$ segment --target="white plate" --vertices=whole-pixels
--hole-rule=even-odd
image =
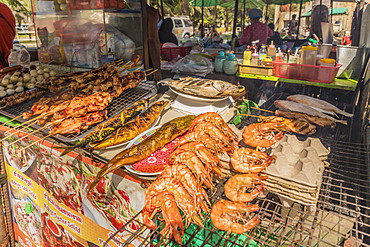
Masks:
[[[119,144],[114,145],[107,147],[99,149],[100,150],[110,149],[123,146],[127,145],[130,141],[129,141]],[[160,115],[157,119],[150,127],[151,128],[155,127],[159,122],[160,120]],[[92,148],[93,146],[89,144],[88,146]]]
[[[30,153],[31,153],[31,157],[27,160],[27,164],[21,168],[18,164],[14,163],[13,159],[10,154],[8,150],[9,147],[6,147],[4,146],[9,144],[9,142],[5,140],[4,139],[4,143],[3,150],[5,154],[7,160],[11,166],[19,170],[19,171],[24,173],[24,172],[28,170],[28,169],[34,162],[36,158],[36,155],[32,152],[30,148],[26,150],[24,150]],[[20,143],[22,142],[18,142],[18,144]]]
[[[159,126],[154,128],[153,128],[146,131],[139,135],[131,141],[128,143],[127,148],[137,145],[148,137],[156,132],[161,126]],[[135,170],[131,165],[127,165],[125,166],[124,166],[127,170],[134,174],[144,176],[154,176],[158,175],[162,173],[162,171],[153,173],[148,173]],[[146,138],[143,138],[144,135],[146,135]]]
[[[175,89],[170,86],[169,85],[169,89],[176,94],[182,97],[193,100],[197,101],[208,102],[215,102],[222,101],[228,98],[228,96],[227,96],[220,98],[210,98],[197,96],[184,93],[179,91]]]

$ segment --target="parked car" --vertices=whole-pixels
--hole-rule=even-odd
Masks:
[[[194,32],[194,28],[192,22],[189,18],[188,16],[175,16],[171,17],[165,17],[167,18],[171,18],[173,22],[173,32],[177,38],[183,38],[190,37]]]
[[[16,26],[16,30],[19,32],[29,31],[29,25],[27,24],[21,24],[20,26],[18,25]]]

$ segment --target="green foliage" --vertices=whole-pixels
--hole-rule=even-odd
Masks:
[[[21,23],[22,21],[26,21],[28,17],[31,17],[32,11],[31,1],[29,0],[0,0],[0,2],[4,3],[10,7],[13,11],[15,17],[18,23]]]

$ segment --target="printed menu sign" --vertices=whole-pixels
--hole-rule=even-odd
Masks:
[[[135,179],[128,176],[124,178],[114,174],[110,174],[102,178],[98,184],[91,192],[87,193],[87,187],[92,181],[99,168],[103,164],[95,162],[89,158],[72,152],[60,158],[61,149],[54,148],[58,145],[45,140],[35,143],[41,139],[33,135],[20,139],[28,133],[18,132],[3,142],[3,151],[9,187],[16,242],[23,246],[48,246],[79,247],[102,246],[117,230],[126,225],[126,230],[116,235],[114,239],[108,242],[106,246],[120,246],[130,237],[130,233],[140,228],[136,221],[129,222],[143,207],[145,191]],[[5,127],[0,127],[0,138],[15,131]],[[141,243],[139,238],[130,244],[135,247]]]

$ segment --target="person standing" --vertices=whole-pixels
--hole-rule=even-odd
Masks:
[[[241,39],[239,40],[239,44],[242,45],[246,44],[247,45],[251,45],[253,40],[254,41],[258,40],[260,41],[256,44],[259,46],[263,44],[267,44],[267,39],[271,36],[273,35],[273,31],[271,29],[267,24],[259,22],[262,17],[262,11],[258,9],[251,9],[248,14],[249,18],[250,18],[251,24],[247,26],[243,32]]]
[[[298,24],[297,20],[296,19],[296,14],[294,14],[293,13],[292,18],[289,23],[288,30],[288,34],[291,38],[292,36],[297,34]]]
[[[16,25],[14,16],[10,8],[6,5],[2,3],[0,3],[0,68],[7,67],[8,65],[7,60],[10,53],[10,49],[14,48],[13,47],[13,41],[16,35],[16,31],[15,27]]]

